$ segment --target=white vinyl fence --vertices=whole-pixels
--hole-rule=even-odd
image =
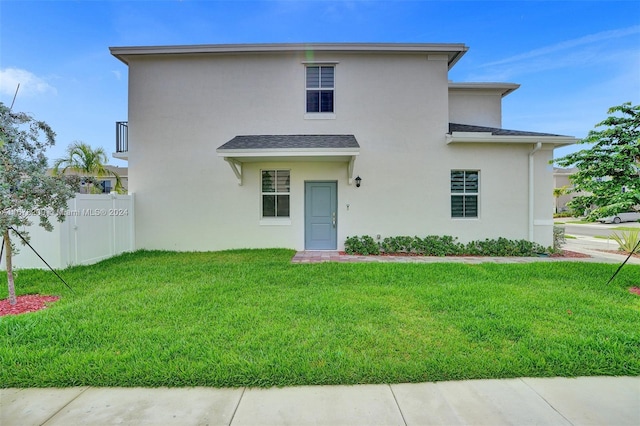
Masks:
[[[53,217],[54,231],[48,232],[38,225],[39,221],[38,217],[33,217],[33,225],[25,229],[18,229],[19,232],[28,231],[31,245],[53,268],[61,269],[71,265],[91,264],[127,251],[133,251],[135,246],[134,235],[134,202],[133,195],[99,194],[93,195],[77,194],[74,199],[69,200],[65,214],[66,220],[60,223]],[[12,233],[12,240],[20,252],[13,259],[14,268],[33,268],[46,269],[47,267],[37,255],[27,246],[22,244],[17,236]],[[0,263],[0,270],[7,269],[4,255]]]

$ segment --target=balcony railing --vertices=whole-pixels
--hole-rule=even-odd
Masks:
[[[124,153],[128,152],[128,121],[120,121],[116,123],[116,153]]]

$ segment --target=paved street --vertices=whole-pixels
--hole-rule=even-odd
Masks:
[[[615,230],[622,227],[627,228],[640,228],[640,222],[629,222],[618,224],[602,224],[598,223],[584,224],[578,224],[566,223],[564,220],[556,220],[557,225],[565,228],[565,234],[576,236],[586,236],[590,237],[599,236],[603,236],[607,237],[615,232],[619,233],[623,231]],[[570,219],[567,221],[576,220],[574,219]],[[565,222],[562,224],[557,222]]]

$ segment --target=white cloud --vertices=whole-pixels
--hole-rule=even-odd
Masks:
[[[485,64],[484,66],[490,66],[503,65],[526,60],[527,61],[533,58],[550,55],[550,54],[582,46],[589,45],[600,42],[623,37],[640,33],[640,25],[631,27],[620,29],[601,32],[547,46],[507,58]]]
[[[538,48],[516,55],[483,64],[479,66],[475,74],[469,77],[478,80],[506,80],[518,75],[536,73],[549,70],[590,66],[597,64],[607,63],[616,64],[622,53],[633,56],[638,54],[630,50],[628,43],[622,44],[616,41],[640,34],[640,25],[631,27],[600,32]],[[635,41],[633,45],[635,50]]]
[[[43,79],[30,72],[29,71],[17,68],[6,68],[4,69],[0,69],[0,93],[6,95],[13,97],[19,84],[20,85],[19,92],[19,96],[36,96],[42,94],[57,94],[57,90]]]
[[[121,72],[118,70],[112,70],[112,72],[116,79],[119,81],[121,80]]]

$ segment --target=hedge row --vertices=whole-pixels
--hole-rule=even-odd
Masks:
[[[345,242],[345,253],[350,254],[370,255],[387,254],[408,254],[430,256],[459,256],[463,255],[486,256],[536,256],[541,253],[548,253],[544,247],[536,243],[525,240],[510,240],[505,238],[478,240],[465,244],[458,242],[456,237],[431,235],[424,238],[407,236],[387,237],[381,242],[377,242],[370,236],[360,236],[348,237]]]

